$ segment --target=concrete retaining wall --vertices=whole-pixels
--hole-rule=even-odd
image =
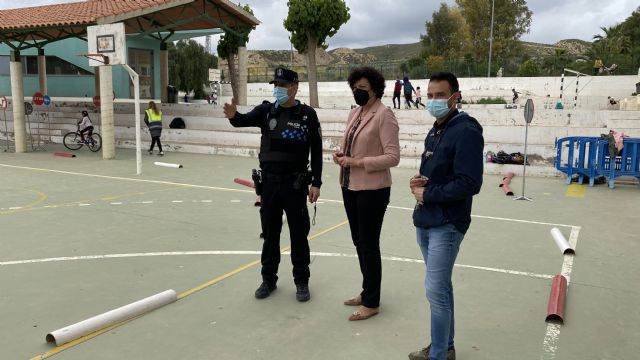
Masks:
[[[259,149],[260,134],[257,128],[233,128],[223,114],[222,107],[199,103],[184,104],[162,104],[164,127],[162,141],[169,151],[179,151],[256,157]],[[598,110],[587,108],[557,110],[544,108],[544,103],[540,106],[536,105],[535,116],[529,128],[528,149],[532,166],[527,172],[533,175],[558,175],[552,167],[555,154],[554,144],[557,138],[568,136],[597,136],[612,129],[625,132],[633,137],[640,137],[640,111]],[[505,109],[504,105],[463,105],[462,110],[477,118],[484,128],[485,151],[524,152],[524,127],[523,109]],[[90,112],[99,133],[100,131],[100,115],[88,99],[54,99],[50,107],[35,107],[34,114],[30,116],[33,135],[40,134],[48,140],[50,130],[53,142],[60,142],[64,133],[75,129],[75,123],[80,117],[80,111],[86,109]],[[423,148],[423,140],[434,120],[423,110],[394,110],[400,124],[401,167],[417,167]],[[338,148],[345,126],[350,100],[348,89],[340,91],[337,87],[345,85],[341,83],[320,83],[321,101],[340,99],[347,108],[322,108],[317,110],[323,128],[325,159],[330,160],[330,153]],[[135,147],[133,104],[129,101],[115,104],[116,146],[131,148]],[[479,87],[472,91],[477,94],[511,86],[509,78],[489,80],[488,85],[482,85],[486,79],[462,79],[463,87]],[[265,98],[270,99],[271,88],[265,85],[249,84],[249,98],[258,104]],[[621,83],[630,83],[635,77],[595,77],[592,82],[604,86],[602,93],[609,89],[613,92],[613,87],[603,80],[614,80],[619,87]],[[183,117],[187,129],[168,129],[169,124],[174,117]],[[530,81],[533,89],[544,88],[546,78],[532,78],[519,81]],[[487,172],[502,172],[506,166],[488,164]],[[11,111],[7,111],[9,134],[13,133]],[[0,118],[0,138],[5,138],[4,119]],[[145,127],[143,137],[146,146],[149,142],[149,137]],[[252,107],[240,107],[241,112],[249,111]],[[39,112],[47,112],[48,118],[38,115]],[[509,167],[516,172],[522,167]]]

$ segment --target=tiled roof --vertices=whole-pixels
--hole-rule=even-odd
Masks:
[[[86,26],[95,24],[101,19],[109,17],[117,17],[128,14],[132,17],[139,16],[140,11],[154,7],[166,8],[191,3],[201,7],[202,0],[87,0],[87,1],[5,10],[0,10],[0,31],[8,31],[22,29],[26,30],[38,28]],[[258,24],[258,20],[243,11],[228,0],[215,0],[214,2],[227,9],[230,13],[244,19],[240,21]]]
[[[109,16],[122,14],[158,5],[162,5],[171,2],[166,0],[90,0],[86,1],[24,8],[5,10],[0,10],[0,29],[22,29],[93,24],[95,24],[97,19]]]

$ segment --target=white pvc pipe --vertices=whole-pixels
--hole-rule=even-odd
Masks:
[[[174,168],[181,168],[184,167],[180,164],[169,163],[161,162],[154,162],[155,165],[160,166]]]
[[[58,346],[72,341],[81,337],[112,325],[154,310],[177,300],[177,295],[174,290],[170,289],[165,291],[110,311],[54,331],[46,334],[46,342],[54,342]]]
[[[555,228],[552,228],[550,232],[558,247],[563,254],[575,254],[575,252],[570,246],[570,245],[558,228],[554,227]]]

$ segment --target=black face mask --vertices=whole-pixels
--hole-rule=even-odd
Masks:
[[[357,105],[362,106],[366,105],[368,103],[370,96],[369,98],[369,94],[366,90],[360,89],[356,89],[354,93],[354,99]]]

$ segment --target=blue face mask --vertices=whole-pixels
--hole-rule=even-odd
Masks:
[[[436,99],[428,100],[427,103],[426,110],[433,116],[437,118],[441,118],[447,115],[450,110],[449,105],[448,107],[448,102],[451,96],[447,99]]]
[[[273,91],[273,95],[279,105],[285,104],[289,100],[288,89],[284,87],[274,87]]]

